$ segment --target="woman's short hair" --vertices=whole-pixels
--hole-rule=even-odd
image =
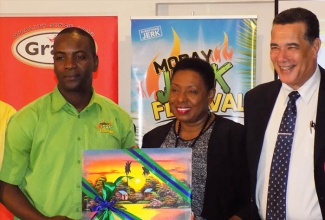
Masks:
[[[174,68],[173,67],[172,80],[174,75],[176,75],[179,70],[191,70],[196,72],[201,76],[208,91],[214,88],[215,88],[215,74],[213,69],[209,63],[199,58],[186,58],[177,62]]]

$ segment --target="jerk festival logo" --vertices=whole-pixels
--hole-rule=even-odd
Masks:
[[[188,57],[199,58],[203,59],[210,63],[214,71],[215,75],[215,79],[222,89],[223,93],[218,93],[210,107],[211,107],[212,111],[218,111],[221,106],[221,111],[225,112],[228,109],[232,109],[236,111],[243,111],[242,102],[242,95],[241,93],[237,104],[234,97],[232,93],[230,93],[231,89],[223,77],[233,66],[231,61],[233,54],[233,50],[228,44],[228,38],[226,34],[224,34],[225,38],[223,43],[221,47],[216,46],[214,50],[210,49],[207,51],[194,52],[191,54],[180,54],[177,56],[172,56],[166,59],[163,59],[161,64],[154,60],[151,65],[150,69],[155,72],[150,75],[158,75],[163,74],[165,85],[163,90],[159,90],[155,93],[156,101],[152,102],[152,107],[154,115],[155,120],[160,120],[160,113],[165,111],[167,118],[173,117],[173,115],[170,111],[168,100],[170,90],[170,86],[172,71],[173,68],[177,62]],[[220,65],[214,61],[221,62],[221,53],[226,60],[226,62]],[[148,78],[146,82],[152,85]],[[222,99],[225,93],[226,97]]]
[[[238,44],[242,45],[242,48],[235,52],[240,55],[235,58],[234,49],[229,43],[228,35],[224,31],[222,40],[216,44],[214,48],[204,49],[187,53],[181,53],[181,41],[176,32],[172,27],[174,41],[172,50],[169,57],[159,60],[157,55],[153,58],[148,67],[146,72],[146,76],[144,80],[140,82],[139,92],[143,99],[147,95],[155,97],[151,104],[152,114],[155,121],[158,122],[166,118],[165,122],[175,117],[170,110],[168,99],[170,90],[173,67],[181,60],[190,57],[202,59],[209,62],[214,71],[216,84],[216,94],[210,107],[213,112],[217,112],[225,117],[229,117],[236,121],[242,120],[244,111],[243,102],[244,93],[255,85],[255,58],[256,24],[256,20],[252,19],[243,19],[242,25],[239,32],[236,40]],[[238,83],[233,82],[237,80],[242,88],[238,93],[238,88],[234,93],[232,87],[238,87]],[[235,70],[241,75],[233,74],[232,70],[236,64],[241,67]]]

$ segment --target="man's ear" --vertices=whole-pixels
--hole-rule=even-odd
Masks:
[[[98,68],[99,63],[99,59],[97,54],[93,59],[94,59],[94,67],[93,72],[96,72]]]
[[[316,60],[317,59],[317,55],[321,46],[321,39],[320,38],[316,38],[313,42],[313,43],[312,47],[313,45],[313,49],[315,56]]]

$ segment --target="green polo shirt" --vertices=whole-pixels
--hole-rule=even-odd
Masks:
[[[82,213],[81,197],[82,193],[81,185],[82,173],[82,150],[89,149],[113,149],[128,148],[135,145],[134,129],[132,119],[128,114],[112,101],[94,92],[93,96],[88,106],[80,113],[70,104],[66,101],[57,88],[55,90],[31,103],[16,113],[8,124],[3,165],[0,175],[0,180],[14,185],[18,185],[33,205],[42,213],[47,216],[63,215],[73,219],[81,219]]]

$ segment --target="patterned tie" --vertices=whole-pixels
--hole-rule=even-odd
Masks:
[[[289,100],[286,108],[282,118],[275,147],[271,167],[269,181],[268,194],[267,203],[266,220],[286,220],[286,194],[288,174],[290,159],[292,143],[294,135],[295,126],[296,120],[296,106],[295,102],[301,95],[296,91],[294,91],[289,94]]]

